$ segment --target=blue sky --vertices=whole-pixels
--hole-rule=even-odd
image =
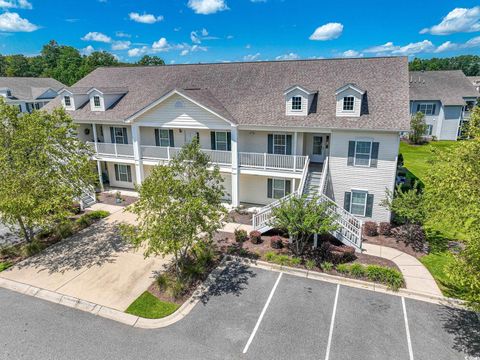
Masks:
[[[427,58],[435,56],[442,57],[463,54],[480,54],[480,3],[472,1],[444,1],[440,0],[392,1],[366,0],[362,2],[348,0],[336,1],[308,0],[72,0],[0,0],[0,54],[22,53],[28,55],[38,54],[42,46],[52,38],[63,44],[74,46],[85,53],[95,50],[107,50],[115,54],[123,61],[134,61],[144,54],[154,54],[164,58],[167,63],[181,63],[312,58],[351,57],[393,55],[406,55]]]

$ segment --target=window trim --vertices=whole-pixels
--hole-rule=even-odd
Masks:
[[[367,206],[368,200],[368,191],[359,189],[352,189],[350,192],[350,213],[356,216],[366,217]],[[353,199],[353,194],[354,192],[359,193],[363,193],[365,196],[363,214],[356,214],[352,211]],[[361,205],[359,204],[355,204],[356,206]]]
[[[94,108],[100,108],[102,107],[101,103],[101,99],[100,96],[96,95],[94,95],[93,98],[93,104]],[[98,100],[98,105],[96,104],[96,100]]]
[[[120,144],[120,145],[124,144],[128,144],[127,140],[126,142],[126,137],[125,135],[127,134],[128,130],[125,132],[122,130],[125,128],[121,127],[113,127],[113,131],[114,135],[115,144]],[[122,135],[121,134],[122,142],[118,142],[117,138],[121,138],[119,137],[121,136],[117,135],[117,130],[120,130]]]
[[[164,147],[169,147],[171,146],[170,141],[170,133],[169,129],[158,129],[158,134],[159,146]],[[162,140],[166,141],[169,144],[167,145],[162,145]],[[166,138],[164,137],[162,137],[162,132],[166,133],[167,134]]]
[[[420,112],[424,114],[426,116],[433,116],[435,115],[433,111],[435,106],[435,104],[431,102],[422,102],[417,105],[419,106],[418,109],[419,109],[418,112]],[[431,108],[431,113],[427,113],[426,111],[428,106],[432,107]],[[421,108],[423,106],[425,107],[425,111],[422,111]]]
[[[64,103],[66,107],[70,107],[72,106],[71,97],[69,96],[64,96]]]
[[[226,131],[215,131],[215,149],[219,151],[228,151],[228,132]],[[225,140],[219,140],[218,138],[218,134],[224,134],[225,136]],[[219,144],[225,144],[224,149],[219,149]]]
[[[354,155],[354,160],[353,165],[357,167],[371,167],[372,154],[373,146],[373,141],[371,140],[355,140]],[[360,143],[358,142],[370,143],[370,147],[368,164],[369,165],[357,164],[357,143]],[[361,153],[359,154],[366,155],[366,153],[365,153]]]
[[[348,96],[344,96],[342,100],[342,112],[350,113],[354,113],[355,111],[355,96],[351,95],[346,95]],[[353,98],[352,109],[345,109],[345,101],[348,98]]]
[[[291,108],[290,110],[294,112],[299,112],[303,111],[303,97],[299,95],[296,95],[291,97]],[[300,99],[300,107],[298,108],[294,108],[294,99]]]
[[[272,144],[272,153],[276,155],[286,155],[287,153],[287,134],[273,133]],[[284,144],[282,145],[276,145],[275,142],[276,137],[278,137],[280,136],[284,137]],[[283,153],[276,153],[275,151],[275,147],[277,146],[285,148]]]
[[[130,180],[129,178],[129,174],[131,175],[131,169],[130,165],[122,164],[114,164],[117,165],[118,175],[118,180],[116,181],[123,182],[132,183],[133,181],[133,180],[130,176]],[[122,175],[124,175],[126,179],[127,180],[122,180]],[[125,171],[126,172],[122,172],[121,169],[124,169]],[[128,169],[130,166],[130,170]]]

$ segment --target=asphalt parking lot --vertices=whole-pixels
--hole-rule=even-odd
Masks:
[[[137,329],[70,308],[0,289],[0,312],[1,316],[0,337],[0,359],[156,359],[378,359],[469,360],[480,359],[480,323],[476,313],[390,295],[257,269],[240,264],[231,264],[186,318],[166,328],[151,330]]]

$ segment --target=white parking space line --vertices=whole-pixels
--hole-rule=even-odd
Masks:
[[[409,354],[409,358],[410,360],[414,360],[412,345],[409,327],[407,314],[406,309],[405,299],[406,298],[402,297],[402,304],[404,317],[406,330],[407,339]]]
[[[278,277],[265,304],[260,315],[254,328],[243,351],[244,355],[248,350],[250,345],[253,340],[261,322],[269,305],[277,287],[279,283],[283,273],[281,272],[280,272]]]
[[[325,360],[329,360],[332,339],[336,313],[338,300],[339,294],[340,284],[337,284],[336,294],[335,297],[334,304],[331,321],[328,339],[327,347],[326,351]]]

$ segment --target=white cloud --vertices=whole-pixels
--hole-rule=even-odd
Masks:
[[[108,36],[102,33],[98,32],[90,32],[85,35],[85,36],[81,38],[81,40],[88,41],[93,41],[107,43],[111,43],[112,41],[112,39]]]
[[[0,0],[0,8],[5,9],[32,9],[33,7],[31,3],[29,1],[25,0]]]
[[[131,42],[129,41],[113,41],[112,46],[112,50],[126,50],[130,48]]]
[[[134,21],[139,23],[150,24],[151,24],[162,21],[165,18],[162,16],[156,16],[152,14],[148,14],[144,13],[145,14],[140,14],[136,12],[132,12],[130,13],[129,14],[129,18]]]
[[[253,3],[263,3],[267,2],[267,0],[249,0]]]
[[[196,14],[202,14],[204,15],[213,14],[220,11],[224,11],[229,9],[227,5],[224,0],[189,0],[188,5]]]
[[[413,43],[408,44],[392,51],[392,54],[397,55],[411,55],[419,53],[430,52],[434,51],[435,47],[432,43],[432,42],[428,40],[424,40],[424,41]]]
[[[135,57],[143,55],[147,53],[148,53],[149,49],[147,46],[143,46],[142,48],[134,48],[129,50],[128,52],[128,56],[131,57]]]
[[[6,13],[0,14],[0,31],[9,32],[32,32],[40,28],[39,27],[29,22],[29,20],[20,17],[18,13],[4,12]]]
[[[215,36],[210,36],[208,31],[206,28],[202,28],[204,29],[192,31],[190,34],[190,38],[193,44],[200,44],[202,41],[207,40],[215,40],[219,38]]]
[[[91,54],[91,53],[95,51],[96,50],[92,47],[94,46],[89,45],[88,46],[84,48],[80,51],[82,55],[86,55],[87,56]]]
[[[189,50],[185,49],[181,51],[180,55],[183,56],[187,55],[189,52]]]
[[[436,48],[435,53],[439,53],[449,51],[455,50],[458,48],[458,44],[454,43],[451,42],[451,41],[447,41],[445,42]]]
[[[278,60],[294,60],[299,59],[299,55],[295,53],[287,53],[289,54],[284,54],[276,57],[275,59]]]
[[[116,32],[116,36],[118,37],[125,38],[129,38],[133,37],[129,34],[121,31],[117,31],[119,32]]]
[[[358,51],[354,50],[348,50],[344,52],[343,51],[342,56],[348,58],[363,57],[363,54]]]
[[[375,46],[363,50],[363,52],[368,53],[387,53],[392,51],[398,49],[398,46],[396,46],[392,43],[394,42],[388,42],[384,44],[383,45]]]
[[[343,31],[343,25],[340,23],[328,23],[326,24],[321,26],[317,28],[314,32],[309,38],[311,40],[315,40],[324,41],[329,40],[336,39],[341,36],[341,35]]]
[[[447,35],[462,32],[473,32],[480,31],[480,6],[476,6],[468,9],[466,8],[456,8],[451,11],[444,17],[440,23],[429,28],[425,28],[420,31],[421,34],[428,33],[435,35]]]
[[[169,49],[169,45],[166,39],[167,38],[162,37],[157,41],[152,44],[152,49],[159,51],[168,51]]]
[[[196,31],[192,31],[190,35],[190,38],[193,43],[197,43],[197,44],[201,43],[201,40]]]
[[[479,36],[472,38],[464,43],[453,43],[450,41],[445,42],[438,47],[435,51],[437,53],[452,51],[463,49],[473,48],[478,47],[480,46],[480,36]]]
[[[246,61],[255,61],[259,60],[261,54],[259,53],[255,53],[257,54],[250,54],[243,57],[243,60]]]

